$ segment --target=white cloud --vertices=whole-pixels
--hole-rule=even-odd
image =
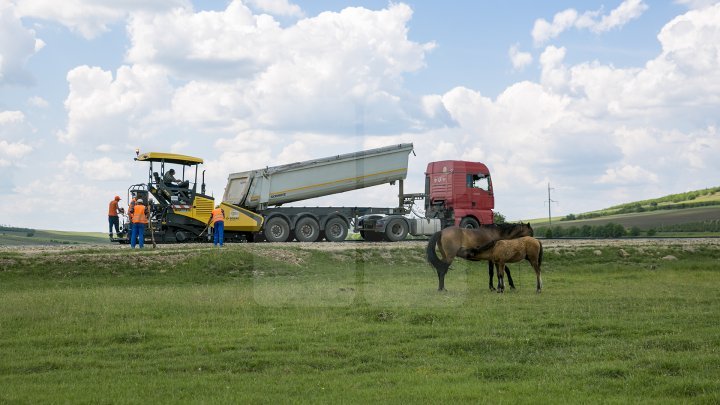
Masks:
[[[190,142],[186,141],[177,141],[171,145],[170,150],[173,153],[179,153],[186,149],[190,144]]]
[[[619,168],[610,168],[596,181],[601,184],[620,184],[625,185],[653,183],[657,183],[659,180],[657,175],[641,167],[637,166],[626,165]]]
[[[30,153],[33,149],[32,147],[22,142],[8,142],[4,140],[0,140],[0,156],[3,156],[7,158],[11,158],[15,160],[19,159]]]
[[[509,48],[508,54],[511,60],[514,70],[522,70],[528,65],[532,63],[533,59],[532,55],[528,52],[523,52],[519,50],[519,44],[514,44]]]
[[[567,50],[563,47],[559,48],[552,46],[548,46],[543,52],[540,57],[540,63],[542,68],[541,75],[541,83],[545,86],[553,89],[556,91],[564,90],[568,83],[569,72],[563,63]]]
[[[127,56],[132,65],[120,67],[115,74],[97,67],[79,66],[67,74],[70,91],[64,105],[68,112],[68,126],[56,134],[60,140],[71,143],[81,139],[102,145],[115,138],[146,139],[165,133],[202,132],[215,138],[256,128],[354,133],[358,125],[391,131],[413,125],[422,125],[417,118],[420,106],[405,100],[402,75],[423,68],[425,55],[435,44],[418,44],[407,39],[407,25],[413,11],[405,4],[394,4],[383,10],[373,11],[362,8],[347,8],[338,13],[326,12],[316,17],[303,19],[284,29],[270,15],[255,15],[240,1],[235,0],[225,10],[194,12],[189,9],[178,8],[166,13],[135,13],[129,18],[128,31],[132,44]]]
[[[67,171],[72,172],[76,172],[80,170],[82,166],[78,158],[74,154],[68,153],[65,158],[60,164],[60,168]]]
[[[148,0],[144,1],[130,0],[115,0],[111,1],[97,0],[16,0],[18,13],[25,17],[32,17],[57,22],[79,33],[86,38],[93,38],[102,33],[108,31],[108,25],[123,21],[129,14],[137,12],[155,12],[183,7],[188,8],[192,6],[188,0]]]
[[[606,32],[615,28],[623,26],[632,20],[640,17],[649,7],[641,0],[625,0],[615,9],[610,12],[610,14],[603,16],[601,20],[596,24],[591,26],[590,28],[593,32],[598,33]]]
[[[5,125],[22,123],[25,119],[25,115],[20,111],[0,111],[0,125]]]
[[[438,96],[429,96],[424,99],[427,113],[446,110],[457,124],[457,128],[434,132],[437,142],[431,158],[465,156],[488,163],[494,174],[497,208],[504,213],[509,205],[519,206],[529,189],[540,195],[548,180],[563,188],[566,201],[573,201],[564,208],[569,213],[593,209],[593,201],[624,202],[621,198],[638,199],[715,184],[720,163],[712,154],[720,150],[717,117],[720,104],[720,4],[700,11],[690,11],[668,22],[658,35],[662,49],[659,55],[641,67],[622,69],[596,62],[568,65],[565,61],[567,49],[548,46],[540,56],[541,78],[540,83],[522,82],[510,86],[494,100],[468,88],[456,88]],[[588,184],[600,185],[594,195],[587,194]]]
[[[39,96],[33,96],[28,99],[27,104],[34,107],[41,108],[47,108],[49,105],[48,101],[43,98]]]
[[[0,223],[8,223],[18,226],[23,226],[41,229],[57,229],[62,226],[62,230],[86,231],[90,230],[107,231],[107,204],[116,192],[97,185],[91,185],[76,177],[71,177],[64,173],[59,174],[50,174],[40,179],[30,181],[20,187],[16,187],[11,194],[0,199]],[[66,209],[70,206],[81,206],[85,208],[87,215],[75,215],[70,218]]]
[[[587,29],[595,33],[602,33],[623,26],[632,20],[641,16],[648,7],[642,0],[626,0],[614,9],[608,15],[603,15],[598,19],[601,13],[600,11],[590,11],[579,14],[575,9],[567,9],[556,14],[551,23],[543,19],[536,20],[532,31],[532,36],[536,45],[541,45],[551,39],[555,38],[565,31],[571,28],[582,29]]]
[[[139,138],[152,131],[153,125],[159,117],[158,110],[169,109],[169,100],[172,92],[163,69],[150,66],[135,65],[131,67],[123,66],[118,69],[116,77],[112,78],[112,73],[96,67],[80,66],[68,72],[67,79],[69,83],[70,91],[65,103],[69,119],[67,129],[58,133],[58,138],[63,142],[74,142],[81,138],[93,139],[101,142],[111,139]]]
[[[27,84],[33,82],[30,74],[26,71],[25,66],[29,58],[39,51],[42,46],[43,42],[37,39],[33,30],[25,28],[22,24],[19,13],[16,10],[13,3],[8,0],[0,0],[0,85],[7,84]]]
[[[286,28],[281,28],[278,22],[268,15],[254,15],[241,1],[232,1],[225,10],[194,13],[185,9],[157,16],[139,15],[132,17],[128,30],[133,44],[128,53],[128,60],[136,65],[153,64],[162,65],[175,77],[188,80],[173,96],[173,113],[175,118],[236,131],[251,127],[306,129],[322,128],[327,131],[352,130],[356,121],[365,119],[367,125],[397,122],[399,126],[408,125],[411,113],[407,109],[418,108],[403,102],[402,74],[424,68],[426,55],[435,45],[431,43],[420,44],[407,40],[407,25],[413,11],[405,4],[392,4],[387,9],[373,11],[362,8],[347,8],[338,13],[326,12],[312,18],[303,19]]]
[[[304,17],[304,14],[302,10],[298,5],[290,3],[288,0],[249,0],[249,3],[260,10],[268,13],[272,15],[300,18]]]
[[[675,3],[684,5],[691,9],[700,9],[709,7],[717,4],[717,0],[675,0]]]
[[[88,179],[105,181],[112,180],[121,180],[130,178],[130,174],[129,165],[124,162],[115,162],[106,156],[98,159],[82,162],[82,171]],[[63,163],[67,165],[72,165],[72,163]]]
[[[568,9],[556,14],[553,19],[553,22],[551,23],[543,19],[536,20],[532,32],[532,36],[536,45],[542,44],[548,40],[556,37],[561,33],[574,25],[578,18],[577,10],[572,9]]]

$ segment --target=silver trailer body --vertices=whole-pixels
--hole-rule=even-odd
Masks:
[[[273,206],[389,183],[406,179],[409,155],[414,146],[410,143],[391,146],[307,161],[230,174],[223,199],[225,201],[245,208],[262,209]]]

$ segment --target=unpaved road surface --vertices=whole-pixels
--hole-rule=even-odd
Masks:
[[[649,247],[678,246],[682,247],[701,246],[720,246],[720,238],[649,238],[645,239],[542,239],[543,246],[547,249],[557,249],[587,247]],[[226,244],[224,249],[240,249],[257,250],[285,248],[331,251],[354,250],[370,250],[379,249],[384,250],[424,248],[427,244],[427,240],[413,240],[398,242],[378,242],[348,241],[340,243],[319,242],[313,243],[290,242],[282,243],[258,243],[254,244],[242,243]],[[129,245],[123,245],[107,243],[94,245],[90,244],[69,245],[27,246],[0,246],[0,253],[7,252],[19,253],[24,255],[45,254],[55,254],[65,252],[81,251],[89,253],[96,249],[98,254],[107,254],[115,251],[130,250]],[[159,251],[194,251],[214,248],[208,243],[178,244],[158,244],[155,250],[149,242],[145,247],[145,251],[152,250]]]

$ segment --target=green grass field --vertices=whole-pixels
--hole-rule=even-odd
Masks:
[[[630,213],[604,216],[596,218],[575,220],[561,220],[562,217],[552,218],[552,226],[559,226],[564,227],[589,225],[592,226],[603,225],[611,222],[622,225],[628,228],[636,226],[643,230],[646,230],[651,228],[660,229],[664,226],[689,223],[693,223],[720,219],[720,206],[711,206],[707,207],[701,207],[670,210],[661,210],[639,213]],[[528,221],[536,228],[544,226],[548,226],[548,221],[545,217],[544,219],[535,219]],[[700,235],[697,233],[689,232],[687,236]]]
[[[64,231],[42,230],[34,230],[30,233],[19,229],[13,230],[10,229],[0,230],[0,246],[21,246],[44,245],[59,245],[111,243],[107,240],[109,235],[95,232],[76,232]]]
[[[299,248],[286,245],[232,245],[219,252],[207,246],[138,251],[89,247],[64,253],[0,250],[0,403],[369,403],[465,402],[486,403],[720,403],[720,244],[622,246],[630,255],[620,259],[617,246],[596,246],[545,248],[543,294],[534,294],[534,274],[527,263],[511,266],[518,289],[501,295],[487,291],[487,266],[457,260],[446,279],[447,292],[437,293],[437,277],[424,261],[423,243],[408,243],[391,250],[365,244],[341,250]],[[663,260],[669,254],[678,260]]]

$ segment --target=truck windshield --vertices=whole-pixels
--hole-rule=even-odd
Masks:
[[[484,174],[480,173],[481,174],[467,174],[467,187],[470,188],[483,189],[481,190],[488,191],[489,189],[489,175]]]

